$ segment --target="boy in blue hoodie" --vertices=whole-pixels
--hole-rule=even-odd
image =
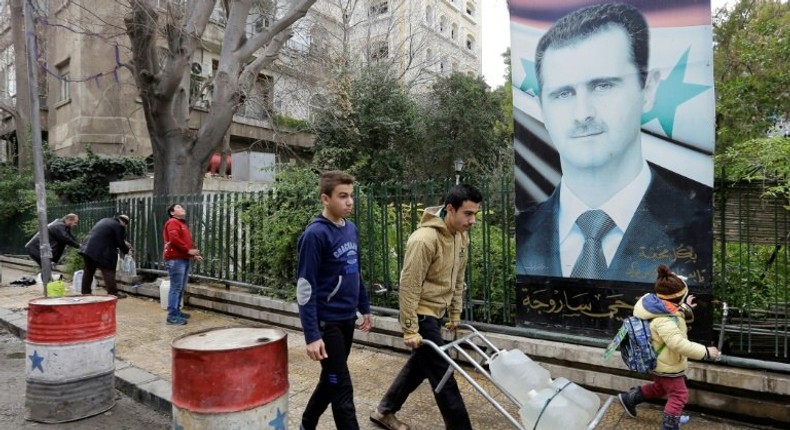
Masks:
[[[364,317],[358,329],[367,332],[372,328],[369,300],[360,275],[357,231],[355,225],[347,218],[353,210],[353,177],[345,172],[332,171],[322,174],[319,181],[320,195],[323,211],[307,227],[298,242],[298,265],[297,300],[309,358],[320,362],[322,370],[319,381],[304,411],[300,429],[311,430],[316,428],[320,417],[331,403],[336,428],[346,430],[359,430],[353,399],[353,387],[346,360],[350,353],[358,310]]]

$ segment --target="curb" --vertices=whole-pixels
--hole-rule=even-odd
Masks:
[[[115,388],[136,401],[168,415],[172,415],[172,407],[171,400],[172,386],[170,382],[137,367],[128,362],[115,359]],[[25,341],[27,332],[27,311],[21,310],[13,310],[5,308],[0,308],[0,325],[20,339]]]

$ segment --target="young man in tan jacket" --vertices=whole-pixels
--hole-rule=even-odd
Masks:
[[[469,240],[467,230],[474,225],[482,197],[479,190],[469,185],[461,184],[452,188],[446,198],[443,206],[427,208],[422,218],[419,228],[409,237],[399,286],[400,320],[406,345],[412,349],[412,354],[370,417],[372,421],[387,429],[394,430],[408,430],[410,427],[395,417],[411,393],[427,378],[432,388],[437,386],[449,367],[448,363],[429,347],[420,348],[423,337],[439,345],[445,344],[441,334],[441,319],[449,313],[448,328],[455,329],[460,320]],[[447,429],[460,430],[472,429],[471,423],[455,379],[451,376],[442,390],[434,395]]]

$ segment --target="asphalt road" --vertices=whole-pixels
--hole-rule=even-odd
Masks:
[[[24,415],[25,393],[25,343],[0,326],[0,388],[0,430],[25,430],[29,429],[66,430],[104,430],[108,429],[119,430],[162,430],[171,428],[170,417],[147,407],[116,391],[117,399],[115,406],[107,412],[91,417],[67,423],[55,424],[43,424],[25,420]]]

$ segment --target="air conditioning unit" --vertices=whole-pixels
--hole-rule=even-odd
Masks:
[[[275,172],[274,168],[276,164],[276,154],[271,153],[246,150],[232,153],[233,167],[233,179],[239,181],[248,181],[273,183]]]

